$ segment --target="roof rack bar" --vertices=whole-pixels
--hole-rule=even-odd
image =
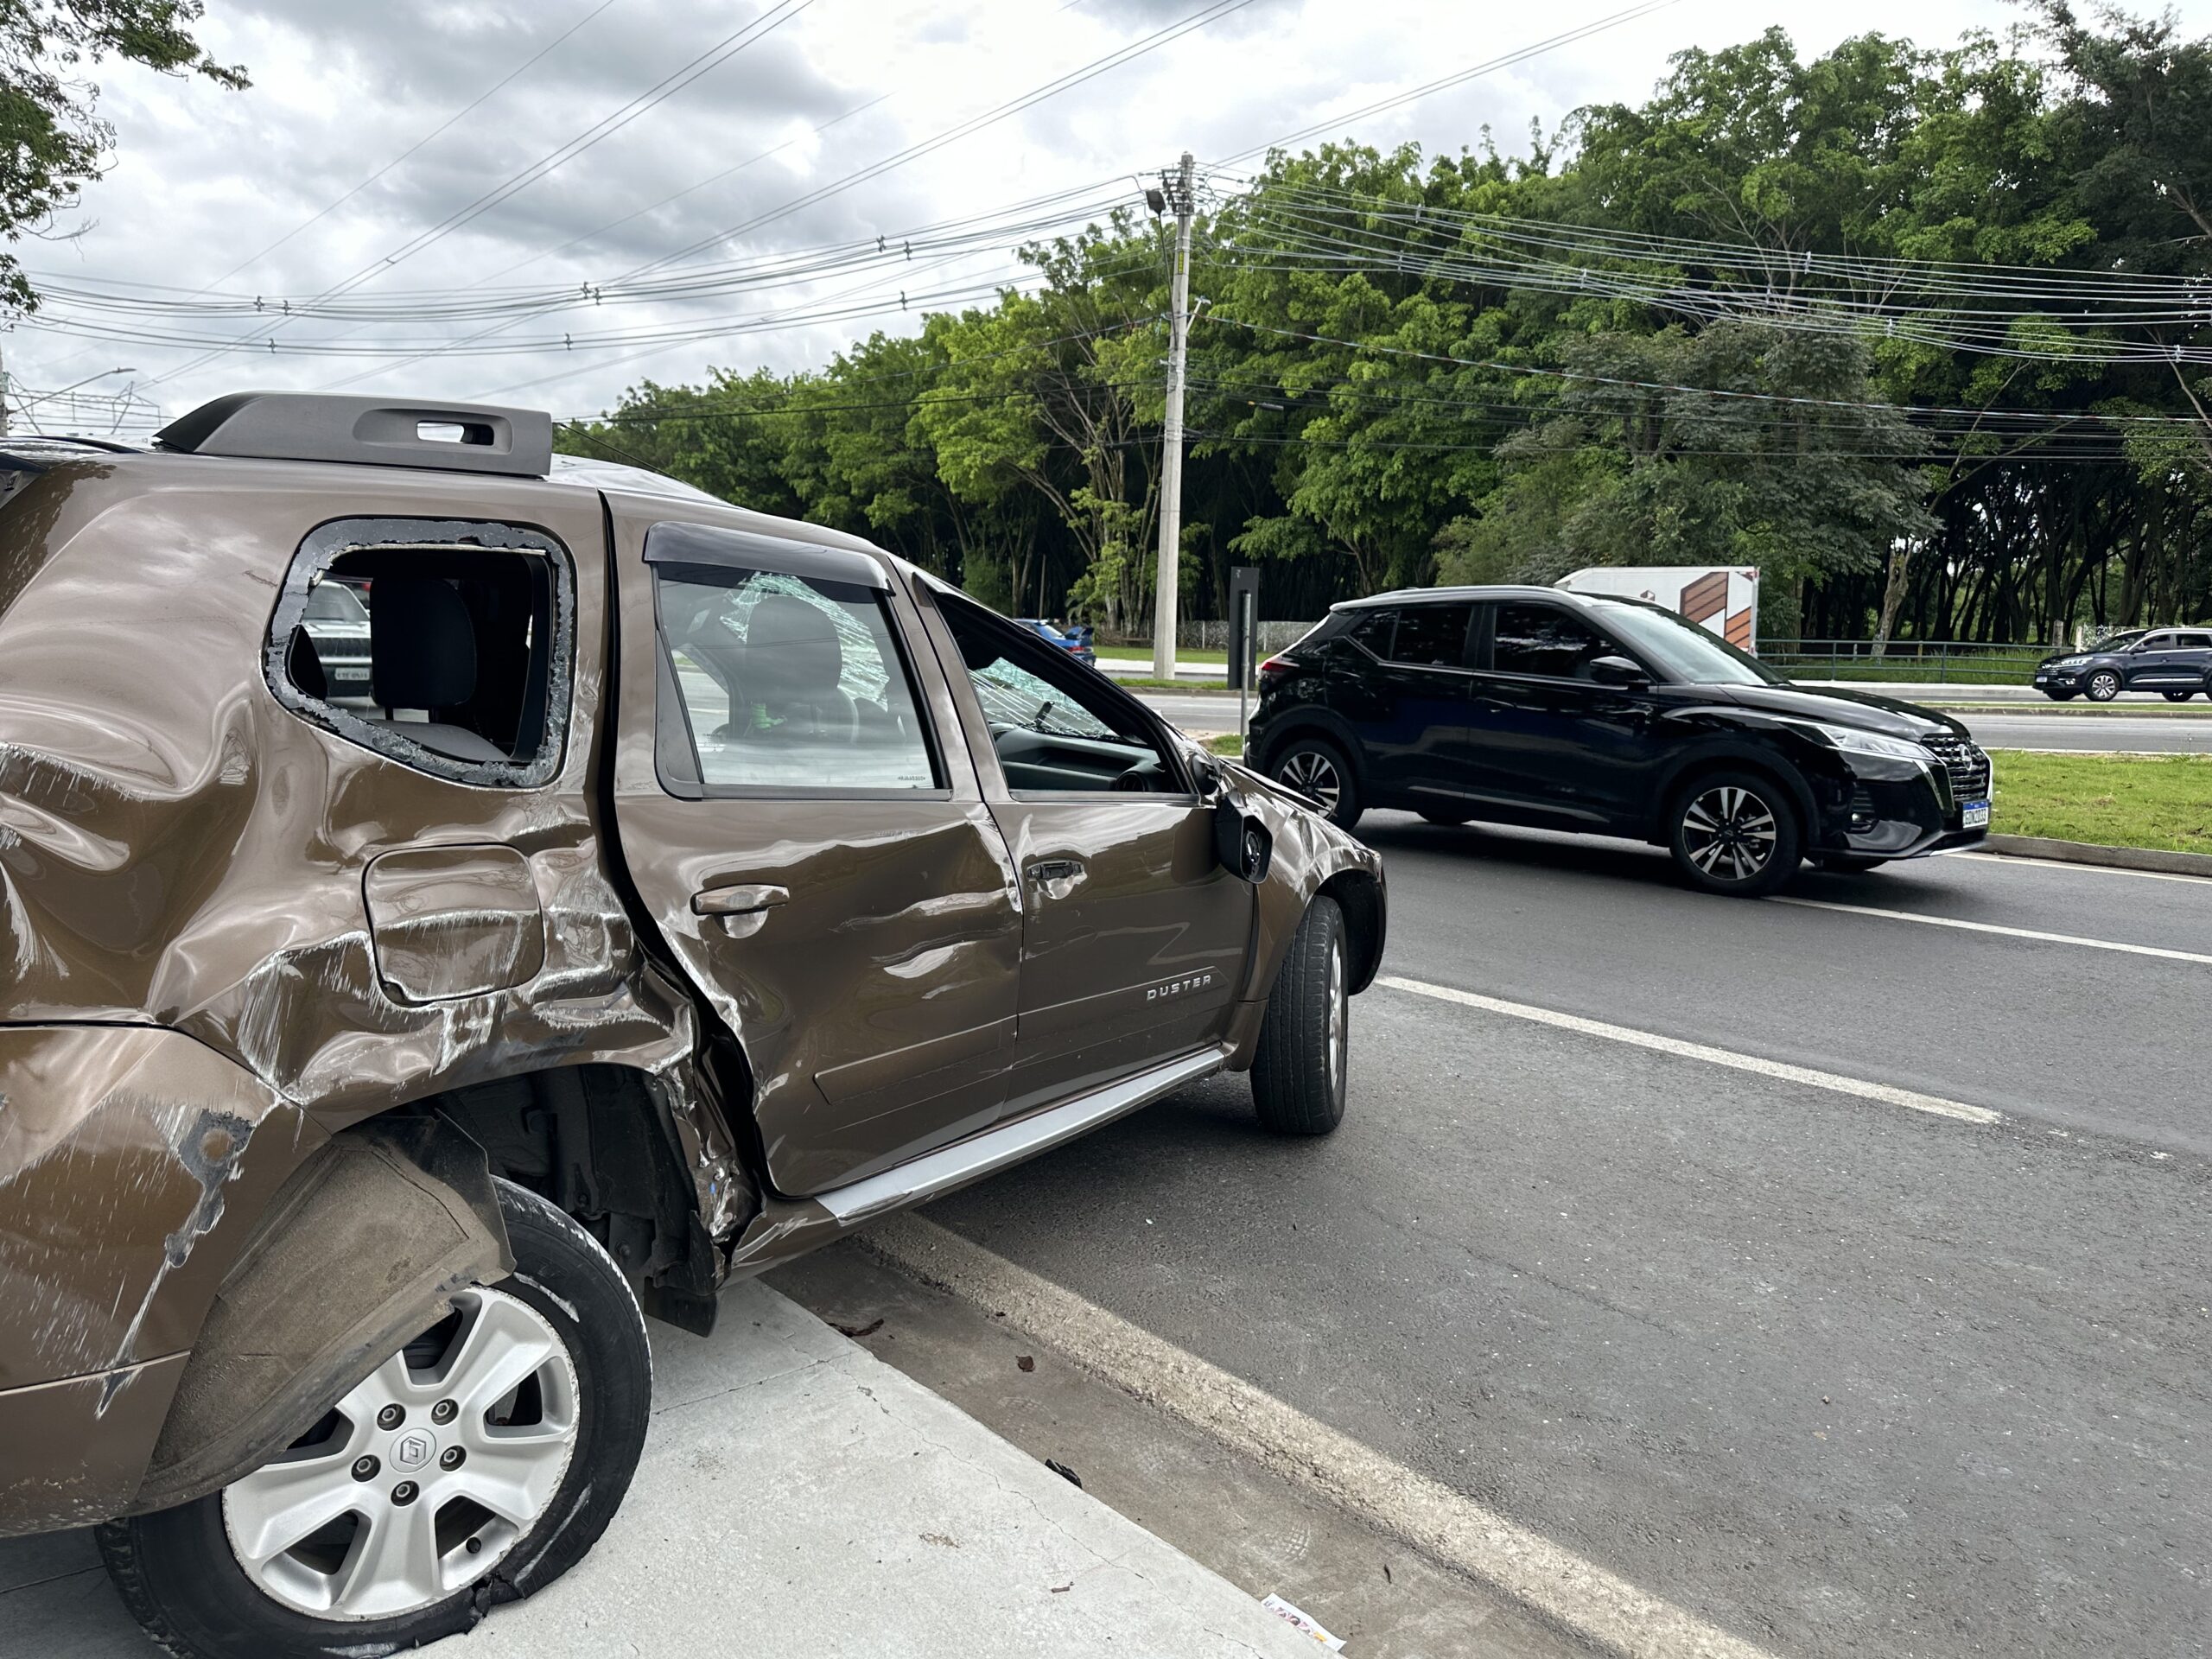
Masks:
[[[201,454],[357,463],[542,478],[551,470],[552,421],[546,411],[485,404],[404,401],[375,397],[289,392],[243,392],[216,398],[167,425],[156,435],[156,442],[169,450]]]

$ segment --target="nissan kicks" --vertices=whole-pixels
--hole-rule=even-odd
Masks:
[[[2127,632],[2107,636],[2086,650],[2048,657],[2037,665],[2033,677],[2034,687],[2055,701],[2066,702],[2081,696],[2099,702],[2112,701],[2124,690],[2158,691],[2170,702],[2184,702],[2201,692],[2212,696],[2212,629],[2154,629]]]
[[[0,1535],[92,1524],[126,1604],[170,1652],[219,1659],[380,1655],[460,1630],[574,1565],[617,1510],[639,1455],[652,1385],[642,1313],[703,1333],[723,1283],[1059,1144],[1216,1071],[1249,1071],[1260,1124],[1290,1136],[1328,1133],[1346,1103],[1348,999],[1375,978],[1385,940],[1380,861],[1292,793],[1198,749],[1069,654],[860,539],[738,509],[650,474],[555,456],[548,416],[520,410],[272,394],[226,397],[170,424],[154,448],[5,440],[0,448]]]
[[[1666,847],[1689,884],[1708,892],[1754,897],[1775,891],[1809,857],[1825,868],[1852,871],[1977,842],[1987,834],[1992,782],[1990,761],[1956,721],[1900,701],[1796,685],[1699,626],[1644,601],[1535,588],[1491,587],[1401,591],[1342,605],[1292,648],[1263,664],[1247,752],[1255,766],[1319,804],[1346,829],[1370,806],[1406,808],[1443,825],[1479,821],[1635,837]]]

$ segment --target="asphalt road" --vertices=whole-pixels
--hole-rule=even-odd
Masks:
[[[2184,716],[2130,716],[2126,715],[1991,714],[1970,712],[1958,714],[1983,747],[2076,750],[2212,753],[2212,715],[2192,713]]]
[[[1374,988],[1354,1005],[1353,1095],[1343,1128],[1323,1142],[1280,1142],[1255,1129],[1243,1079],[1221,1078],[928,1211],[932,1218],[1781,1656],[2202,1656],[2212,1625],[2212,1111],[2205,1048],[2212,976],[2212,882],[1954,855],[1853,878],[1808,875],[1786,897],[1845,909],[1701,899],[1676,887],[1657,853],[1576,838],[1442,829],[1378,812],[1362,829],[1389,858],[1393,931],[1385,972],[1432,989]],[[1751,1071],[1522,1016],[1586,1018],[1747,1056]],[[1773,1071],[1773,1062],[1914,1094],[1872,1099]],[[1439,1000],[1437,989],[1503,1000],[1523,1016]],[[1995,1124],[1941,1115],[1945,1104],[2003,1114]]]
[[[1964,712],[1958,715],[1984,747],[2102,751],[2212,753],[2212,711],[2179,715],[2036,712],[2031,709],[2021,712]],[[1211,733],[1235,730],[1237,704],[1230,696],[1146,691],[1136,694],[1174,723],[1189,730]]]

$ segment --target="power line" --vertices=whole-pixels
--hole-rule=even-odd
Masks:
[[[378,169],[292,229],[237,264],[207,285],[210,289],[238,275],[353,200],[478,109],[610,8],[618,0],[602,0],[537,51]]]
[[[1213,0],[1213,3],[1151,34],[925,139],[674,253],[636,267],[615,281],[626,283],[774,222],[885,174],[1120,67],[1250,4],[1253,0]],[[566,376],[553,375],[500,391],[523,389]]]
[[[855,172],[643,266],[631,275],[670,266],[728,240],[786,217],[982,130],[1155,50],[1244,8],[1254,0],[1213,0],[1213,3],[1131,43]]]
[[[814,3],[814,0],[778,0],[777,3],[693,58],[641,94],[445,218],[318,296],[326,300],[367,282],[518,194],[734,56]],[[185,373],[213,359],[213,352],[152,378],[152,384]],[[281,320],[270,327],[269,334],[284,326]]]
[[[2063,279],[2041,288],[2009,274],[1986,280],[1971,268],[1891,261],[1854,278],[1847,262],[1828,261],[1831,276],[1806,275],[1808,258],[1751,245],[1670,239],[1639,246],[1611,232],[1446,209],[1264,178],[1223,209],[1240,269],[1333,270],[1356,270],[1638,302],[1710,321],[1745,315],[1800,331],[1859,334],[1877,327],[1885,338],[1908,339],[1953,350],[2089,364],[2208,360],[2212,353],[2163,338],[2165,327],[2196,331],[2212,321],[2212,281],[2181,278],[2070,289]],[[2069,338],[2044,344],[2018,340],[2012,325],[2022,321],[2076,335],[2120,327],[2152,331],[2150,340]],[[1692,283],[1680,273],[1693,265],[1710,270],[1711,280]],[[1729,271],[1750,272],[1750,282],[1731,280]]]
[[[1789,406],[1881,410],[1909,414],[1918,411],[1950,415],[2032,414],[2037,411],[1978,410],[1971,406],[1923,406],[1865,400],[1827,398],[1700,387],[1491,359],[1481,359],[1312,334],[1231,318],[1217,309],[1206,314],[1207,322],[1348,349],[1565,381],[1580,381],[1645,391],[1693,394],[1717,398],[1745,400]],[[2101,415],[2095,418],[2126,424],[2147,423],[2171,425],[2177,417]]]
[[[603,0],[558,35],[377,170],[278,238],[238,263],[196,291],[203,294],[242,272],[321,220],[386,175],[528,71],[614,3],[617,0]],[[88,353],[79,353],[63,361],[63,368]]]

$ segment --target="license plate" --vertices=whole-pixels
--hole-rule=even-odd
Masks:
[[[1984,800],[1966,803],[1961,805],[1962,828],[1969,830],[1987,827],[1990,821],[1990,802]]]

